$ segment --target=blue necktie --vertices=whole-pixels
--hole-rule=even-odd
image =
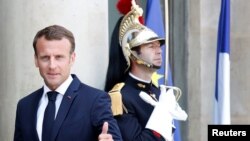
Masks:
[[[58,92],[54,91],[51,91],[47,93],[49,101],[47,106],[45,110],[43,122],[42,137],[42,141],[50,141],[51,135],[52,130],[55,118],[55,102]]]

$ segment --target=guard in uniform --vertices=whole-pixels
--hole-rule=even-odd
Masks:
[[[155,72],[162,66],[161,46],[165,43],[164,39],[159,37],[156,33],[139,22],[139,18],[142,14],[143,10],[132,0],[132,7],[130,12],[120,19],[114,30],[110,50],[109,64],[106,79],[105,90],[109,92],[112,102],[112,111],[117,121],[124,141],[171,141],[174,129],[173,123],[173,119],[182,120],[186,120],[187,116],[186,112],[178,105],[174,92],[179,92],[178,88],[163,85],[159,87],[153,84],[151,79],[154,72]]]

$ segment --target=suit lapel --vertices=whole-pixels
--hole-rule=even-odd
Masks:
[[[53,129],[52,134],[52,140],[55,140],[59,130],[68,113],[72,103],[74,100],[74,99],[77,95],[77,91],[81,83],[79,79],[75,76],[73,74],[73,80],[66,92],[63,98],[59,109],[58,112]]]

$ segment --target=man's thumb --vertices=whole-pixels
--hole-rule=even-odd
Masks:
[[[107,134],[108,132],[108,122],[104,122],[102,129],[102,134]]]

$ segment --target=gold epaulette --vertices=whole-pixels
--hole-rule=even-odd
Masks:
[[[126,83],[119,83],[115,85],[112,89],[112,90],[109,91],[109,94],[111,98],[111,108],[114,116],[121,115],[123,114],[123,106],[122,99],[121,90],[125,84]]]

